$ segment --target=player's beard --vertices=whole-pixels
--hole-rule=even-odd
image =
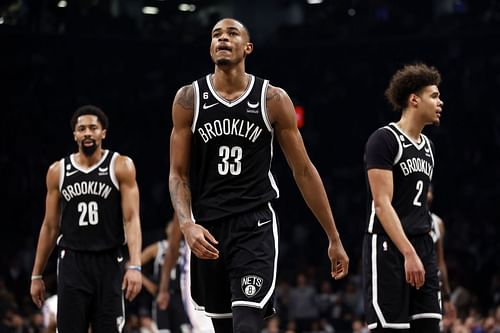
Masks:
[[[95,141],[93,139],[92,142],[93,144],[90,146],[84,145],[83,141],[81,146],[82,150],[83,154],[89,157],[93,155],[93,154],[97,149],[97,145]]]
[[[216,60],[216,65],[219,66],[226,66],[231,64],[231,61],[227,59],[220,59]]]

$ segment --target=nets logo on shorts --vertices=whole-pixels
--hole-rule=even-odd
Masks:
[[[260,277],[255,275],[247,275],[241,278],[241,287],[244,294],[249,298],[250,298],[256,295],[260,290],[263,284],[263,278]]]

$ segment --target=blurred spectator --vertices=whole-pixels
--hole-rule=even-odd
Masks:
[[[296,286],[292,287],[290,291],[289,315],[291,321],[294,321],[297,332],[305,332],[311,330],[313,323],[319,318],[319,313],[316,301],[317,297],[317,293],[314,287],[310,285],[305,274],[303,273],[298,273],[296,280]]]

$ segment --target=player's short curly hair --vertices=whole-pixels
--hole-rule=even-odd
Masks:
[[[77,122],[79,117],[83,115],[95,115],[98,119],[99,123],[100,122],[103,129],[107,129],[109,124],[108,118],[107,116],[100,108],[93,105],[85,105],[80,107],[74,112],[74,113],[71,118],[70,122],[71,130],[74,131]]]
[[[435,67],[420,63],[408,64],[394,74],[391,79],[388,87],[385,92],[385,96],[394,109],[397,111],[404,110],[407,106],[409,96],[413,93],[417,94],[422,89],[427,86],[434,85],[439,86],[441,80],[441,76],[439,72]]]

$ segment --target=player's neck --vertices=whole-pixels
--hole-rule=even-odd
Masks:
[[[407,135],[416,142],[420,142],[420,136],[425,124],[420,124],[420,122],[414,119],[405,112],[402,116],[400,120],[396,123],[399,128],[404,131],[406,135]]]
[[[85,168],[89,168],[93,166],[99,162],[104,154],[104,150],[100,148],[98,148],[92,155],[88,156],[84,154],[84,153],[80,151],[76,154],[75,155],[75,160],[77,164]]]
[[[218,93],[224,96],[229,95],[240,94],[245,91],[250,81],[249,75],[245,73],[244,67],[239,66],[227,68],[219,66],[216,66],[215,71],[211,78],[214,88]]]

